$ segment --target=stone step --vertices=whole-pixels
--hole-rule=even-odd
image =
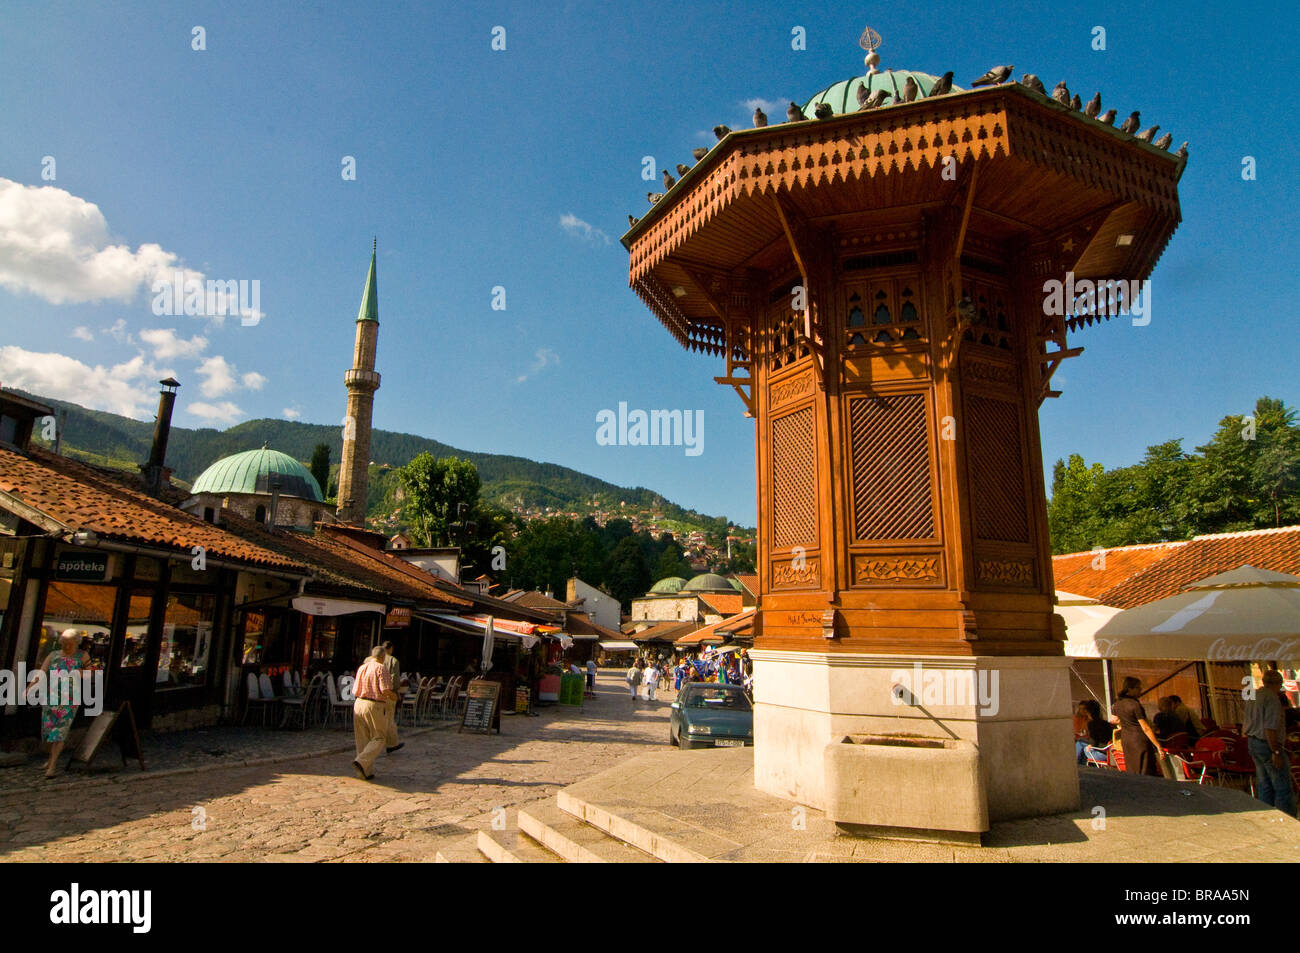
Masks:
[[[563,812],[660,861],[671,863],[690,863],[709,862],[711,858],[682,844],[668,832],[654,829],[670,819],[657,812],[652,812],[644,820],[636,809],[616,812],[594,804],[568,790],[561,790],[557,796],[557,805]]]
[[[657,858],[615,838],[562,810],[553,802],[520,809],[518,815],[519,829],[541,845],[567,861],[574,863],[658,863]]]
[[[435,852],[435,863],[488,863],[487,858],[478,850],[477,835],[472,833],[458,836],[450,840]]]
[[[477,847],[484,857],[494,863],[565,863],[562,857],[544,847],[531,837],[521,831],[486,830],[477,833]]]

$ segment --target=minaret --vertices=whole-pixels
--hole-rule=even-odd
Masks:
[[[356,321],[356,333],[353,367],[344,374],[348,397],[339,480],[337,513],[340,521],[364,526],[365,518],[370,454],[373,395],[380,385],[380,375],[375,371],[378,325],[376,258],[377,239],[372,251],[368,277]]]

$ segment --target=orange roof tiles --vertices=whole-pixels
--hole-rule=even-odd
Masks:
[[[731,594],[723,593],[707,593],[699,595],[700,601],[720,614],[726,616],[734,615],[743,609],[743,593],[736,592]]]
[[[305,568],[296,561],[226,531],[148,495],[134,485],[131,475],[97,468],[34,448],[26,455],[0,447],[0,491],[72,532],[87,530],[102,538],[138,544],[150,544],[189,553],[194,546],[202,546],[210,558],[224,558],[286,571],[305,572]]]
[[[1106,604],[1111,604],[1102,598],[1103,594],[1151,566],[1167,558],[1177,549],[1186,545],[1185,541],[1151,544],[1145,544],[1054,556],[1055,589],[1097,599]]]
[[[723,641],[725,637],[718,630],[725,630],[731,634],[752,635],[753,619],[755,608],[751,607],[739,613],[715,623],[695,630],[677,638],[674,644],[681,645],[698,644],[706,640]]]

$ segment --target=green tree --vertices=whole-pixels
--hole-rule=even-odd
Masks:
[[[330,464],[330,445],[326,443],[318,443],[314,448],[310,464],[310,471],[320,487],[322,494],[327,494],[329,486]]]
[[[605,588],[612,595],[619,600],[625,611],[630,610],[631,600],[644,594],[652,584],[651,575],[641,544],[635,536],[628,536],[619,541],[611,553],[608,573],[605,580]]]
[[[399,470],[398,475],[405,494],[405,505],[416,541],[422,546],[446,546],[452,544],[452,524],[456,523],[463,532],[465,522],[475,520],[481,484],[477,469],[474,464],[456,457],[435,458],[428,452],[420,454]]]
[[[687,578],[691,575],[689,563],[685,560],[682,548],[676,541],[672,534],[665,533],[660,540],[662,548],[654,573],[654,580],[675,576]]]

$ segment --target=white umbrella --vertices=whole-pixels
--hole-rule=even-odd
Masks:
[[[495,638],[494,620],[493,616],[489,615],[484,629],[481,659],[481,671],[486,674],[492,667],[492,660]]]
[[[1096,638],[1097,631],[1113,617],[1123,611],[1117,607],[1101,604],[1094,598],[1056,590],[1057,612],[1065,622],[1067,638],[1064,648],[1066,656],[1076,658],[1108,658],[1109,642],[1104,639],[1100,644]]]
[[[1123,658],[1198,659],[1225,662],[1273,661],[1290,663],[1300,658],[1300,577],[1246,566],[1186,585],[1181,593],[1118,613],[1097,631],[1094,642],[1105,647],[1103,657]]]

